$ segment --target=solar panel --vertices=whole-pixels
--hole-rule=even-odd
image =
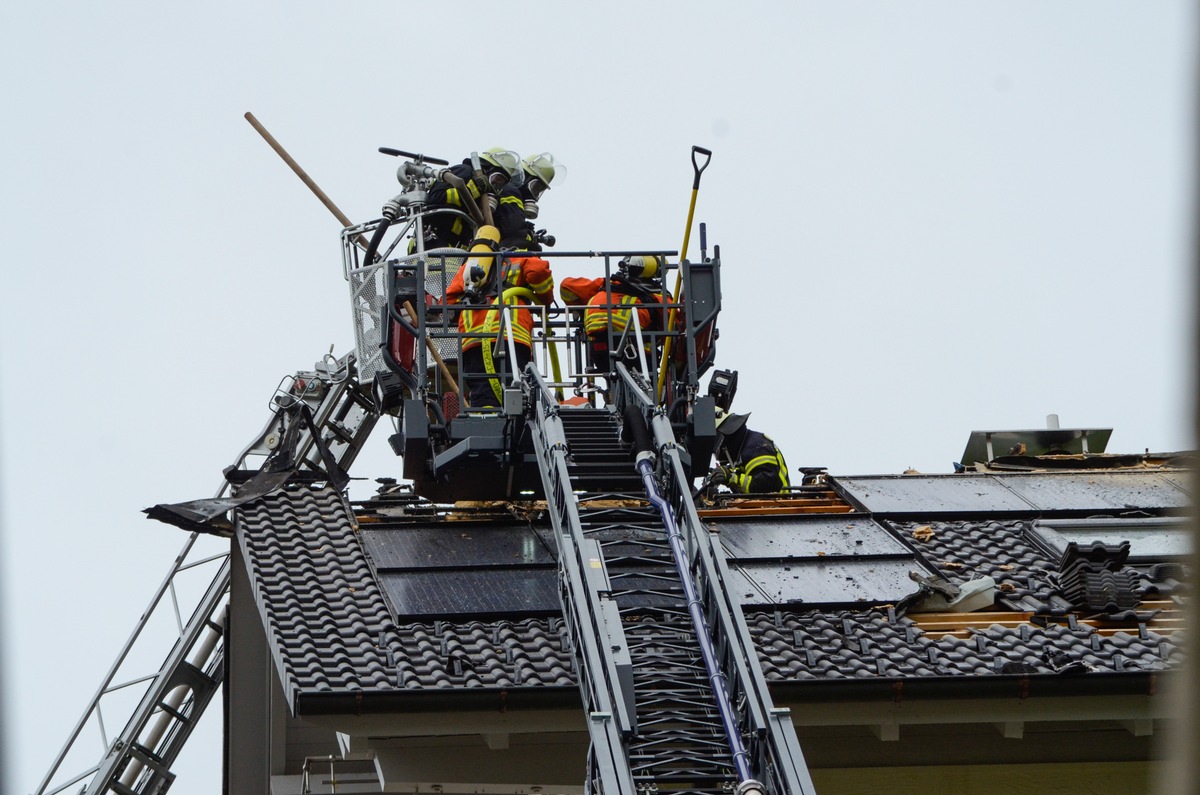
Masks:
[[[837,556],[887,555],[891,554],[912,555],[907,548],[869,517],[840,515],[828,517],[811,518],[801,521],[766,517],[759,519],[722,521],[719,526],[721,542],[731,556],[738,558],[779,558]]]
[[[875,520],[861,516],[809,516],[795,517],[769,517],[718,522],[719,537],[727,553],[732,578],[728,585],[745,606],[770,606],[786,604],[817,606],[894,603],[919,590],[909,573],[932,574],[915,553]]]
[[[869,512],[883,514],[1025,512],[1084,510],[1090,511],[1185,508],[1191,503],[1186,492],[1179,484],[1155,472],[1095,470],[1087,472],[1043,472],[1031,473],[837,477],[830,479],[834,486]]]
[[[434,527],[391,528],[384,530],[364,530],[361,534],[364,546],[378,571],[464,567],[486,567],[506,565],[554,565],[553,540],[547,531],[544,539],[526,525],[479,527],[444,523]]]
[[[1097,471],[1085,473],[1058,473],[1014,474],[1003,478],[1005,484],[1014,492],[1044,511],[1061,510],[1115,510],[1185,508],[1190,504],[1187,494],[1153,472]]]
[[[948,475],[924,476],[919,475],[840,477],[830,479],[835,486],[871,513],[963,513],[1005,511],[1033,511],[1034,507],[1008,489],[992,475]]]
[[[398,617],[451,617],[486,614],[561,614],[556,569],[501,568],[493,569],[442,571],[417,571],[380,573],[379,582]]]
[[[910,571],[928,572],[912,557],[904,559],[858,560],[841,558],[796,560],[784,565],[772,563],[747,563],[739,566],[730,585],[745,606],[770,606],[786,604],[802,604],[807,607],[864,604],[878,605],[895,603],[918,590],[917,584],[908,576]]]

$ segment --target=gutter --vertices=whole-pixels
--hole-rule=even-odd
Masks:
[[[472,711],[494,711],[499,712],[556,709],[583,710],[578,687],[575,683],[566,685],[494,688],[434,688],[415,690],[312,692],[298,692],[293,699],[295,717],[325,715],[356,715]]]
[[[1020,674],[973,676],[849,679],[833,680],[769,681],[768,685],[779,705],[855,701],[887,701],[995,698],[1048,698],[1082,696],[1156,696],[1166,685],[1174,689],[1177,670],[1165,669],[1158,671],[1136,671],[1074,674]]]
[[[1000,699],[1052,699],[1062,697],[1157,696],[1164,687],[1174,688],[1178,672],[1175,668],[1156,671],[1136,671],[1072,674],[1019,674],[976,676],[928,677],[768,681],[768,687],[778,706],[848,702],[902,702],[911,700]],[[566,685],[494,688],[431,688],[416,690],[313,692],[299,692],[293,697],[295,717],[482,711],[579,710],[583,708],[577,685]]]

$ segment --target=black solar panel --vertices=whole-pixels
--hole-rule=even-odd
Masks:
[[[837,488],[870,512],[900,514],[935,513],[982,513],[1002,511],[1022,512],[1185,508],[1189,505],[1188,495],[1180,484],[1155,472],[1098,471],[1015,473],[1002,475],[988,474],[839,477],[832,479]]]
[[[398,616],[405,618],[428,617],[459,617],[467,615],[488,615],[561,614],[561,605],[559,600],[556,568],[503,568],[493,569],[381,573],[379,583]]]
[[[720,526],[720,538],[723,545],[732,556],[740,558],[765,558],[910,554],[908,549],[870,518],[861,516],[840,515],[827,517],[796,519],[782,519],[767,517],[750,520],[721,521]]]
[[[910,571],[928,572],[911,556],[903,559],[860,560],[841,558],[795,560],[785,564],[748,562],[738,564],[730,585],[744,606],[801,605],[814,607],[819,606],[881,605],[897,602],[919,589],[908,575]]]
[[[445,523],[434,527],[381,529],[362,531],[363,543],[377,570],[381,572],[395,570],[466,567],[488,567],[508,565],[554,565],[553,539],[540,537],[526,525],[475,527]]]
[[[719,524],[719,537],[727,553],[732,576],[729,587],[746,607],[790,604],[821,605],[891,604],[915,592],[918,587],[910,578],[908,572],[931,573],[914,552],[871,517],[845,515],[744,518]]]
[[[1122,472],[1016,475],[1004,478],[1005,484],[1017,494],[1044,510],[1114,510],[1186,508],[1191,503],[1187,494],[1156,473],[1150,472]]]
[[[876,513],[921,513],[1010,511],[1031,512],[1035,507],[1009,490],[998,480],[989,475],[910,476],[884,476],[838,477],[833,479],[836,486],[868,511]]]

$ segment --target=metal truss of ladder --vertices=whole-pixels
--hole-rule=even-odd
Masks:
[[[742,763],[769,795],[807,795],[814,791],[787,710],[774,710],[740,608],[725,589],[725,562],[696,515],[669,422],[660,414],[651,424],[659,457],[659,472],[686,540],[687,573],[682,577],[659,511],[644,502],[643,480],[635,471],[632,450],[620,440],[619,415],[609,410],[559,409],[535,373],[528,376],[535,416],[532,428],[549,509],[559,542],[564,611],[568,619],[592,741],[587,791],[607,795],[663,791],[716,795],[740,789],[732,745],[745,746]],[[703,632],[697,632],[685,590],[700,591],[705,612]],[[725,690],[728,705],[737,705],[732,731],[720,713],[715,687]],[[718,660],[724,682],[717,687],[704,659],[703,642]],[[636,388],[636,393],[651,407],[647,390]],[[639,386],[623,371],[629,389]]]
[[[54,795],[80,784],[76,792],[89,794],[150,795],[166,792],[175,778],[170,769],[224,679],[225,652],[223,640],[230,581],[229,551],[204,556],[198,544],[201,532],[192,532],[104,679],[33,795]],[[376,422],[371,400],[353,376],[354,360],[351,353],[340,359],[327,358],[317,370],[286,378],[275,394],[272,419],[239,456],[234,468],[246,469],[247,462],[269,455],[286,435],[285,406],[299,398],[309,406],[322,441],[340,466],[348,469]],[[178,630],[160,667],[129,676],[127,660],[140,657],[154,659],[153,650],[167,644],[161,634],[144,631],[165,613],[172,613]],[[140,686],[142,695],[131,715],[122,713],[123,729],[116,737],[108,737],[104,709]],[[197,602],[181,605],[179,579],[197,571],[213,571],[211,581]],[[320,468],[321,459],[311,434],[304,432],[296,445],[295,458],[300,468]],[[101,744],[100,761],[78,771],[64,770],[64,763],[90,758],[82,744],[85,731],[98,733]],[[219,500],[229,488],[226,482],[216,496]]]

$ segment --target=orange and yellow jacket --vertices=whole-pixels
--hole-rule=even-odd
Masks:
[[[508,258],[503,263],[499,289],[500,295],[492,295],[485,299],[480,299],[480,303],[486,302],[489,306],[463,309],[458,316],[459,331],[465,335],[462,346],[466,350],[479,346],[487,338],[496,338],[501,327],[501,301],[508,306],[528,306],[530,293],[534,304],[547,305],[553,301],[554,280],[548,261],[535,255]],[[532,348],[533,315],[528,309],[518,308],[510,319],[515,342]],[[456,273],[445,294],[445,303],[450,304],[462,303],[465,293],[464,264]]]
[[[623,333],[630,322],[632,308],[622,308],[637,305],[638,322],[643,332],[662,328],[662,311],[654,311],[644,306],[646,300],[651,298],[661,303],[661,295],[641,287],[635,287],[619,277],[610,278],[609,291],[605,291],[605,279],[601,277],[590,279],[582,277],[569,277],[564,279],[560,288],[560,296],[567,306],[587,306],[584,315],[584,331],[590,338],[605,334],[608,330],[611,304],[611,327],[614,334],[618,336]]]

